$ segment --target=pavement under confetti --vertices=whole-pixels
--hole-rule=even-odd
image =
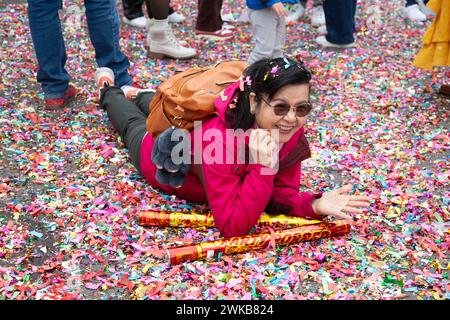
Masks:
[[[69,108],[56,112],[43,110],[42,93],[36,79],[37,64],[29,32],[25,1],[0,1],[0,38],[1,44],[0,93],[0,299],[371,299],[446,299],[450,297],[448,280],[449,212],[449,100],[435,93],[440,84],[450,82],[443,68],[433,73],[414,68],[411,63],[421,44],[421,38],[429,22],[422,24],[406,21],[399,15],[403,1],[383,1],[380,26],[374,28],[369,8],[375,1],[358,1],[357,16],[357,48],[337,51],[319,48],[314,42],[317,33],[309,23],[310,4],[305,18],[288,26],[286,52],[290,55],[299,55],[314,72],[313,98],[316,108],[307,125],[307,132],[313,156],[302,164],[301,190],[326,191],[346,183],[354,183],[356,192],[369,194],[372,199],[370,209],[356,217],[356,224],[348,236],[222,257],[217,261],[197,261],[170,266],[150,254],[154,249],[219,238],[218,229],[204,230],[142,227],[137,224],[135,212],[138,208],[157,208],[186,211],[208,209],[151,189],[128,161],[126,149],[114,131],[104,111],[97,108],[92,78],[96,67],[93,48],[88,39],[85,17],[77,24],[77,16],[62,15],[68,59],[66,67],[79,91],[78,99]],[[246,59],[252,47],[248,24],[241,24],[232,42],[216,43],[195,38],[192,28],[197,2],[174,0],[173,4],[189,19],[174,28],[176,35],[198,50],[198,58],[186,61],[149,59],[144,48],[145,32],[121,25],[121,46],[132,64],[130,71],[138,85],[154,88],[177,70],[232,59]],[[224,11],[237,14],[244,6],[244,1],[225,0]],[[63,13],[81,1],[65,1]]]

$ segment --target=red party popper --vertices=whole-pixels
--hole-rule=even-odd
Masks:
[[[146,226],[179,227],[202,228],[212,228],[216,226],[215,224],[213,215],[210,213],[203,214],[194,212],[185,213],[181,212],[173,212],[157,211],[143,210],[138,212],[139,225]],[[296,227],[321,223],[321,220],[310,220],[298,217],[282,215],[273,215],[263,214],[256,225],[261,226],[283,226]]]
[[[225,254],[242,253],[265,248],[272,244],[273,248],[277,245],[283,246],[304,241],[311,241],[334,236],[338,236],[346,234],[350,232],[350,222],[342,220],[338,220],[330,223],[323,223],[317,224],[270,232],[250,235],[225,239],[220,239],[215,241],[198,243],[199,244],[176,247],[166,249],[166,255],[170,264],[177,264],[186,261],[192,260],[213,259],[217,258],[219,254]]]

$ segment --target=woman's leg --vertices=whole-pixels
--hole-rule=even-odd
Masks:
[[[136,96],[135,103],[144,114],[148,117],[150,113],[150,104],[153,98],[155,93],[153,92],[143,92],[141,93],[140,93]]]
[[[106,109],[107,114],[115,129],[117,130],[129,151],[129,155],[133,164],[140,173],[140,149],[142,140],[147,131],[146,128],[146,122],[147,116],[134,104],[126,98],[120,88],[112,86],[108,86],[101,90],[100,106]]]

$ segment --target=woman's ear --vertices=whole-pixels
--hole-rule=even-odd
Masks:
[[[249,100],[250,112],[251,114],[255,114],[256,107],[257,103],[256,96],[254,92],[251,92],[249,95]]]

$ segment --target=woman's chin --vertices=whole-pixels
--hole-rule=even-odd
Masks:
[[[285,130],[281,130],[277,128],[275,128],[277,132],[277,136],[276,139],[278,142],[279,143],[285,143],[289,141],[298,130],[298,128],[292,129],[287,131]]]

